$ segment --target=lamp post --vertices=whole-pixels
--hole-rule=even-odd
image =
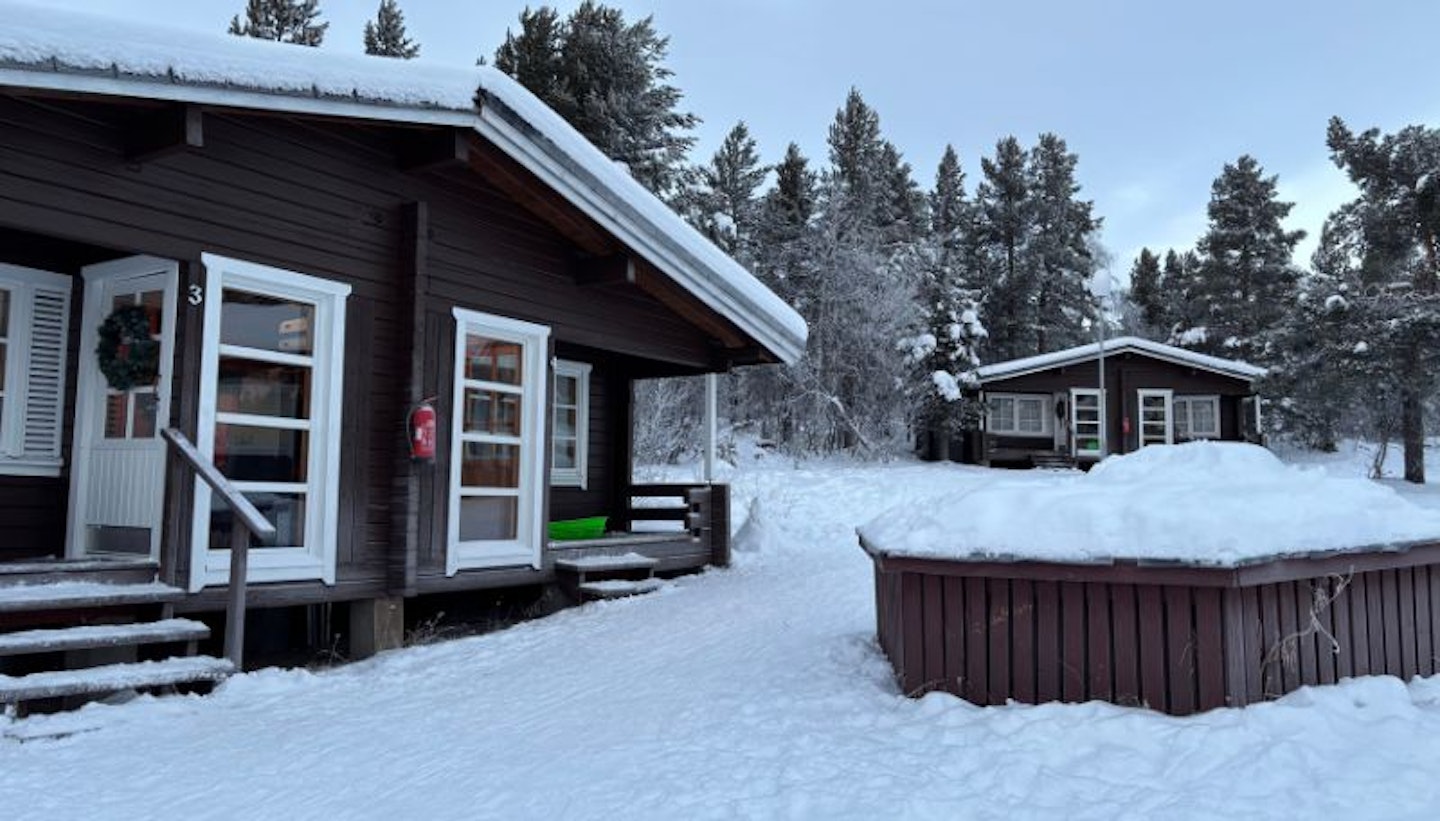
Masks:
[[[1108,455],[1108,424],[1105,370],[1106,312],[1108,298],[1111,296],[1112,284],[1108,266],[1096,271],[1089,283],[1089,289],[1097,303],[1096,323],[1097,327],[1097,349],[1098,395],[1097,410],[1099,422],[1099,447],[1101,460]]]

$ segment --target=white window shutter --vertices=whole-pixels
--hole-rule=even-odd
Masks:
[[[25,385],[23,427],[21,444],[24,458],[59,461],[61,454],[65,383],[65,365],[71,292],[67,281],[66,286],[36,285],[30,289],[30,342],[25,370],[27,377]]]

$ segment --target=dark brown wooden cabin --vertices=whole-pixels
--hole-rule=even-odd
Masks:
[[[981,430],[967,431],[957,445],[961,461],[997,466],[1086,465],[1111,454],[1127,453],[1149,444],[1166,444],[1197,440],[1259,441],[1259,400],[1254,386],[1265,370],[1245,363],[1222,359],[1134,337],[1121,337],[1105,341],[1103,399],[1099,384],[1100,351],[1097,343],[1037,356],[986,365],[978,370],[980,395],[987,407]]]
[[[279,528],[275,544],[251,544],[248,598],[252,608],[350,603],[353,623],[394,622],[407,598],[424,594],[551,584],[576,557],[628,554],[648,572],[679,572],[726,560],[728,515],[723,487],[636,487],[631,480],[632,387],[637,379],[717,372],[739,365],[792,360],[804,349],[804,321],[516,85],[490,69],[422,70],[405,86],[409,64],[217,36],[159,30],[27,8],[7,17],[7,36],[19,49],[0,49],[0,490],[0,578],[54,580],[107,568],[148,569],[180,594],[165,599],[175,612],[218,612],[226,600],[233,515],[160,438],[161,428],[177,427]],[[129,349],[97,355],[101,326],[121,315],[142,317],[158,350],[158,372],[117,388],[100,365],[129,362]],[[436,409],[438,445],[433,463],[410,459],[410,414],[424,402]],[[611,534],[582,542],[549,542],[547,521],[608,515]],[[672,496],[669,507],[634,509],[636,496]],[[633,522],[666,519],[670,532],[634,533]],[[0,629],[28,616],[0,602]],[[239,66],[233,79],[214,77],[214,69]]]

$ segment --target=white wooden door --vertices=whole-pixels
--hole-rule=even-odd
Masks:
[[[1158,444],[1174,444],[1172,399],[1173,391],[1169,389],[1140,389],[1138,393],[1139,417],[1138,441],[1140,447]]]
[[[1104,454],[1103,403],[1100,389],[1072,388],[1070,398],[1070,427],[1072,454],[1077,457],[1092,458],[1101,458]]]
[[[85,291],[77,369],[77,384],[67,556],[128,555],[158,558],[164,494],[166,451],[158,432],[169,420],[178,266],[175,262],[151,257],[133,257],[87,267],[82,272]],[[160,343],[158,376],[153,384],[136,385],[122,391],[111,386],[102,371],[96,351],[100,326],[117,309],[136,305],[144,309],[152,338]]]

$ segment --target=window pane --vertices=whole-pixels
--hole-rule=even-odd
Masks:
[[[1044,431],[1043,410],[1043,402],[1039,400],[1023,400],[1018,403],[1019,411],[1019,430],[1028,433],[1039,433]]]
[[[221,343],[293,354],[310,355],[313,351],[313,334],[315,309],[313,305],[276,298],[229,290],[224,290],[222,299]]]
[[[164,292],[160,290],[141,292],[139,302],[146,310],[146,314],[149,322],[150,334],[158,336],[162,331],[162,325]]]
[[[0,342],[0,394],[6,390],[6,365],[8,346],[6,342]]]
[[[461,497],[460,502],[459,537],[460,541],[501,540],[512,540],[517,538],[518,508],[518,499],[509,497]]]
[[[104,437],[110,439],[122,439],[126,437],[126,423],[129,412],[130,393],[112,393],[107,396],[104,423]]]
[[[293,482],[302,483],[307,482],[308,433],[304,431],[286,430],[242,425],[216,424],[214,458],[216,465],[227,478],[239,481]]]
[[[557,436],[574,437],[577,431],[577,411],[573,408],[568,409],[557,409],[555,417],[555,432]]]
[[[573,406],[577,404],[576,398],[577,394],[578,378],[563,375],[556,378],[556,396],[555,401],[557,405]]]
[[[990,422],[992,430],[1001,431],[1014,431],[1014,400],[1009,398],[1000,398],[991,400]]]
[[[232,357],[220,357],[216,407],[220,411],[289,418],[309,418],[310,384],[312,369],[304,366],[279,365]]]
[[[573,439],[561,439],[557,438],[554,442],[553,466],[557,469],[575,469],[577,465],[576,457],[577,453],[577,442]]]
[[[8,338],[9,334],[8,325],[9,327],[10,292],[5,289],[0,289],[0,338]]]
[[[271,545],[264,545],[252,536],[250,544],[251,549],[270,547],[301,547],[305,545],[305,533],[306,497],[304,493],[247,492],[243,494],[277,530],[277,535]],[[229,549],[231,545],[232,528],[239,525],[232,511],[217,494],[211,493],[210,549]]]
[[[157,394],[150,392],[133,393],[131,437],[137,439],[150,438],[156,435],[156,419],[158,408],[158,399]]]
[[[513,436],[519,436],[521,432],[521,395],[511,393],[465,388],[465,401],[464,430],[468,433],[478,433]]]
[[[1191,417],[1195,432],[1204,435],[1213,435],[1217,433],[1217,410],[1214,402],[1207,400],[1199,400],[1191,402]]]
[[[474,335],[467,335],[466,344],[465,378],[517,385],[521,383],[520,373],[522,346],[516,343],[501,342]]]
[[[468,442],[463,444],[461,458],[461,484],[466,487],[519,488],[520,457],[521,451],[520,446],[504,444]]]

